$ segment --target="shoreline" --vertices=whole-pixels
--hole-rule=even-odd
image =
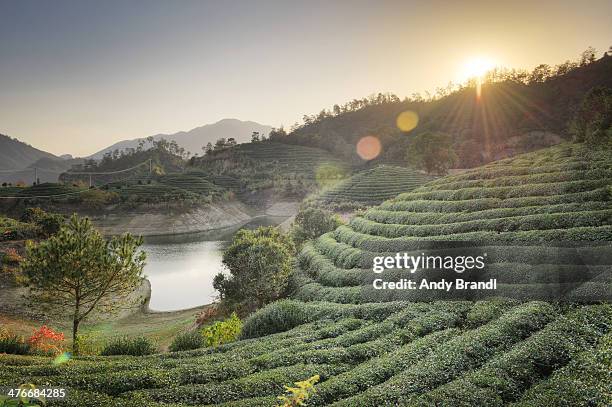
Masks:
[[[260,220],[271,219],[271,224],[277,225],[297,214],[299,201],[279,201],[262,210],[255,210],[238,201],[221,204],[213,204],[184,211],[136,211],[129,213],[109,213],[101,215],[87,215],[98,230],[105,236],[114,236],[129,233],[152,239],[173,236],[196,236],[200,234],[211,234],[216,235],[206,240],[213,240],[233,232],[250,223]]]

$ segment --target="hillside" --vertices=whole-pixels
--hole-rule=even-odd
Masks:
[[[271,406],[284,391],[283,386],[319,374],[321,379],[307,405],[316,406],[473,405],[610,405],[609,354],[612,341],[612,309],[609,304],[590,305],[536,301],[532,297],[545,294],[565,281],[574,282],[564,299],[576,299],[581,290],[594,288],[580,278],[585,276],[609,289],[610,248],[604,244],[612,239],[612,202],[610,195],[612,160],[608,151],[590,151],[580,144],[566,144],[494,163],[459,175],[441,178],[371,209],[335,231],[321,237],[301,253],[294,299],[275,302],[252,315],[243,325],[242,340],[221,347],[143,357],[87,357],[61,366],[50,366],[44,358],[1,356],[0,384],[10,385],[17,377],[29,382],[70,387],[72,401],[51,401],[50,405],[72,406],[81,405],[161,406],[180,405]],[[431,240],[472,242],[489,251],[489,272],[498,275],[503,294],[523,294],[523,300],[509,299],[409,302],[409,296],[372,293],[372,256],[413,249]],[[518,291],[503,291],[503,284],[520,286]],[[566,280],[550,280],[565,274]]]
[[[44,157],[35,161],[26,168],[12,172],[4,173],[0,174],[0,181],[15,184],[22,182],[28,184],[34,182],[34,177],[36,174],[37,181],[43,183],[50,182],[54,183],[58,181],[61,174],[69,169],[74,165],[82,164],[84,159],[76,158],[66,158]]]
[[[242,144],[192,160],[191,166],[202,171],[215,182],[235,184],[240,184],[246,195],[269,190],[274,194],[292,197],[303,197],[306,193],[314,191],[323,185],[343,178],[348,170],[345,164],[326,151],[318,148],[291,145],[269,141]]]
[[[451,134],[455,141],[455,147],[460,159],[459,168],[475,167],[483,163],[558,143],[562,138],[567,137],[567,125],[576,107],[591,88],[598,86],[612,87],[612,56],[607,55],[593,63],[568,69],[561,67],[558,71],[569,70],[546,78],[538,78],[538,72],[512,75],[498,82],[483,84],[480,99],[473,85],[450,93],[443,91],[439,98],[428,101],[418,97],[401,101],[393,95],[376,95],[369,99],[352,101],[341,107],[335,106],[332,113],[324,111],[307,119],[306,123],[289,134],[283,141],[288,143],[319,147],[356,164],[364,163],[355,153],[355,145],[360,138],[367,135],[373,135],[379,138],[382,144],[382,152],[377,161],[385,163],[406,162],[405,153],[411,134],[430,131],[439,131]],[[419,120],[417,127],[407,134],[399,130],[396,125],[397,116],[404,111],[417,112]]]
[[[213,145],[217,139],[233,137],[238,143],[242,143],[250,141],[253,132],[258,132],[263,135],[267,135],[272,129],[272,127],[254,122],[250,121],[243,121],[235,119],[224,119],[215,123],[197,127],[188,131],[183,131],[171,134],[159,134],[152,136],[154,140],[166,139],[176,141],[178,145],[193,154],[202,154],[202,148],[210,141]],[[105,153],[117,150],[123,150],[133,148],[137,148],[139,142],[145,140],[145,138],[138,138],[136,139],[120,141],[87,157],[91,159],[101,159]]]
[[[35,148],[14,138],[9,137],[5,135],[0,134],[0,170],[20,170],[29,166],[41,158],[57,158],[54,155]]]
[[[488,253],[487,276],[498,278],[497,295],[526,298],[558,298],[559,290],[570,289],[562,294],[568,298],[589,297],[592,289],[605,288],[606,280],[597,287],[586,281],[601,274],[605,278],[612,262],[610,246],[607,242],[612,241],[612,201],[610,193],[612,182],[612,158],[606,150],[591,152],[583,144],[566,144],[497,162],[459,175],[441,178],[411,192],[405,193],[352,219],[349,224],[323,236],[302,252],[300,261],[303,271],[296,295],[298,299],[358,303],[362,302],[418,299],[422,292],[409,290],[374,290],[371,281],[379,276],[372,273],[372,257],[391,252],[442,251],[465,247],[465,242],[476,251]],[[402,276],[405,270],[391,269],[386,271],[385,278],[393,279]]]
[[[316,203],[334,210],[354,209],[377,205],[401,193],[413,190],[431,180],[432,178],[411,169],[394,166],[381,165],[371,169],[362,171],[326,190],[314,199]]]
[[[186,161],[176,149],[180,148],[162,140],[156,141],[154,147],[146,150],[140,149],[120,154],[108,155],[101,160],[70,161],[78,163],[60,175],[60,183],[45,183],[34,186],[7,186],[0,188],[1,207],[5,210],[14,212],[17,204],[10,197],[20,197],[20,205],[41,205],[50,210],[73,210],[78,207],[81,211],[109,208],[121,209],[114,204],[121,204],[124,209],[141,204],[175,203],[181,205],[192,206],[209,203],[213,200],[228,201],[237,198],[248,205],[268,207],[278,198],[299,199],[325,185],[339,181],[348,171],[345,165],[325,151],[320,149],[265,141],[241,144],[197,158]],[[44,199],[29,198],[37,195],[44,195]],[[90,183],[94,190],[86,190]]]

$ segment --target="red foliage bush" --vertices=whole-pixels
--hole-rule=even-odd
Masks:
[[[42,325],[39,329],[34,331],[32,335],[27,341],[31,348],[35,349],[44,353],[58,354],[62,352],[64,338],[64,334],[53,331],[53,330],[45,325]]]

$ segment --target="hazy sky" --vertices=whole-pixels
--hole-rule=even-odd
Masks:
[[[612,45],[612,1],[428,1],[360,1],[356,0],[298,1],[135,1],[60,1],[0,0],[0,132],[56,154],[88,155],[119,140],[184,130],[230,117],[288,127],[304,115],[377,92],[392,92],[403,98],[415,91],[431,90],[457,79],[467,59],[481,54],[505,66],[530,68],[540,63],[556,64],[576,56],[589,45],[602,52]]]

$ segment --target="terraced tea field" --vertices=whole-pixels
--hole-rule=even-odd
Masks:
[[[48,404],[66,406],[274,406],[285,385],[319,374],[321,378],[307,406],[541,406],[603,406],[612,404],[610,361],[612,353],[612,307],[609,302],[589,303],[589,294],[610,288],[611,252],[606,243],[612,240],[611,159],[608,152],[591,153],[580,145],[568,144],[498,162],[460,175],[442,178],[381,204],[307,246],[300,255],[293,298],[268,305],[245,320],[241,340],[215,348],[140,357],[86,357],[56,366],[44,358],[0,355],[0,386],[29,381],[40,386],[64,386],[70,389],[68,399]],[[500,278],[500,293],[514,298],[420,301],[399,290],[371,290],[373,257],[405,250],[420,251],[441,240],[475,244],[477,250],[487,249],[491,260],[487,271]],[[566,283],[570,288],[557,296],[569,301],[537,301],[532,299]],[[402,270],[387,270],[385,277],[400,277]],[[573,277],[587,275],[589,283]]]
[[[150,184],[136,184],[124,186],[117,190],[116,190],[123,199],[130,199],[134,201],[149,202],[161,202],[188,199],[197,199],[198,195],[195,193],[188,190],[160,183],[154,183]]]
[[[157,202],[172,201],[218,195],[225,190],[222,186],[217,185],[202,174],[196,173],[170,173],[170,174],[154,177],[147,175],[136,175],[120,181],[111,182],[102,186],[104,190],[115,192],[125,200],[129,199],[136,202]],[[76,187],[69,184],[57,183],[45,183],[27,187],[8,187],[0,188],[0,198],[5,197],[33,198],[39,197],[56,201],[71,201],[78,202],[79,193],[86,191],[86,187]]]
[[[186,171],[187,175],[197,176],[206,180],[221,188],[232,191],[239,191],[241,188],[241,183],[239,179],[234,178],[230,176],[213,174],[196,168],[191,168]]]
[[[15,381],[68,388],[69,397],[62,401],[49,401],[52,406],[163,406],[210,405],[233,406],[273,406],[284,385],[318,374],[322,377],[308,406],[460,405],[475,400],[480,405],[499,405],[515,402],[524,405],[554,405],[555,401],[578,405],[589,400],[604,405],[610,393],[600,378],[609,374],[610,330],[612,311],[608,305],[595,305],[562,310],[548,303],[530,302],[519,304],[510,301],[417,303],[393,302],[374,304],[348,305],[315,302],[304,305],[285,300],[265,309],[246,322],[243,335],[247,337],[262,336],[243,340],[217,348],[140,357],[88,357],[55,366],[46,358],[1,355],[0,385],[14,385]],[[559,384],[564,387],[563,393],[556,390]]]
[[[236,148],[236,152],[258,162],[276,162],[288,168],[313,171],[319,165],[323,163],[339,163],[341,162],[326,151],[317,148],[271,142],[263,142],[259,143],[251,143],[239,144]]]
[[[317,199],[320,204],[335,209],[340,209],[352,207],[359,208],[377,205],[402,193],[410,191],[430,181],[432,178],[411,169],[394,166],[383,165],[360,172],[323,192]]]
[[[576,299],[605,294],[609,300],[612,229],[612,160],[607,152],[589,154],[582,145],[563,145],[554,148],[498,162],[460,175],[442,178],[371,209],[306,247],[300,257],[302,272],[296,297],[303,300],[324,300],[344,303],[420,299],[418,291],[376,290],[372,288],[372,279],[380,277],[372,272],[372,260],[376,256],[405,252],[419,253],[428,248],[433,255],[436,242],[470,242],[476,250],[489,254],[487,272],[498,279],[498,294],[544,299],[559,296],[559,290],[572,290],[564,295]],[[405,270],[385,270],[387,279],[405,277]],[[586,284],[579,284],[581,280],[593,280]]]
[[[158,181],[162,184],[177,188],[182,189],[203,195],[214,195],[220,192],[222,190],[211,182],[196,174],[184,173],[178,173],[174,174],[168,174],[160,177]]]
[[[75,195],[84,190],[84,188],[75,187],[69,184],[55,183],[41,183],[41,184],[24,187],[0,187],[0,197],[7,197],[11,196],[24,197],[49,196],[66,196]]]
[[[295,189],[308,189],[316,184],[317,176],[323,170],[327,169],[325,176],[333,175],[341,179],[348,170],[346,164],[334,157],[326,151],[321,149],[275,142],[264,142],[240,144],[230,149],[220,152],[199,160],[196,165],[205,173],[206,177],[218,185],[231,187],[239,179],[241,186],[253,191],[269,188],[284,189],[288,184],[301,187]],[[329,180],[318,180],[325,183]]]

